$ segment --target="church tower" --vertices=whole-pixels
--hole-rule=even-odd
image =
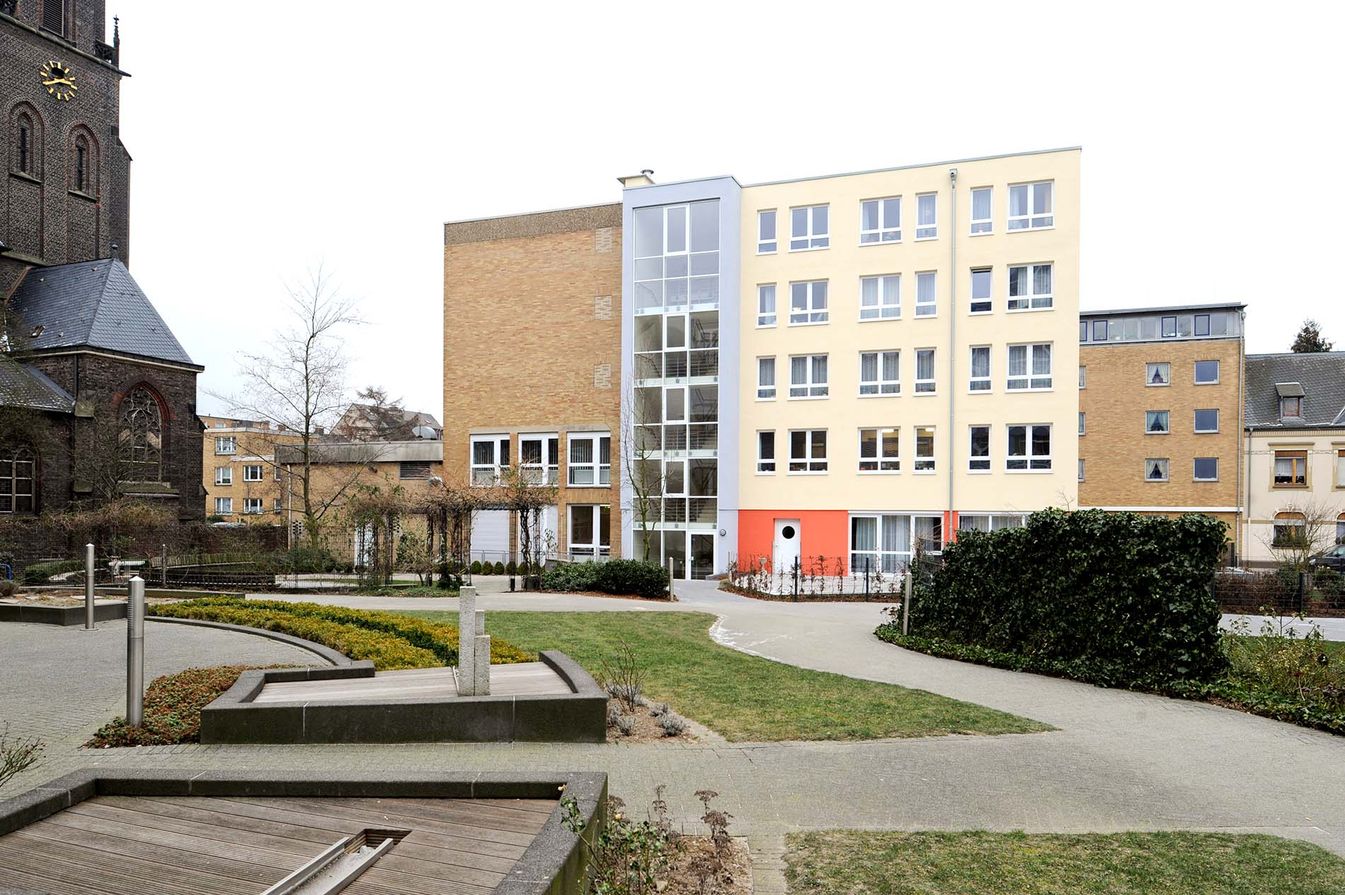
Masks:
[[[0,116],[5,148],[5,182],[0,201],[0,300],[8,295],[29,268],[112,258],[127,262],[129,246],[129,155],[119,137],[119,84],[125,73],[119,69],[119,34],[107,42],[104,0],[0,0]]]

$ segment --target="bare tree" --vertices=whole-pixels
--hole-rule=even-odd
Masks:
[[[1313,500],[1303,504],[1289,504],[1282,507],[1277,514],[1277,518],[1284,517],[1283,523],[1277,522],[1268,538],[1262,539],[1274,558],[1282,567],[1298,571],[1308,570],[1308,559],[1327,550],[1336,543],[1337,510],[1317,501]]]
[[[661,426],[642,426],[637,419],[638,409],[634,395],[629,392],[624,399],[620,445],[624,478],[629,488],[629,505],[627,509],[640,536],[642,547],[641,559],[647,562],[651,561],[651,535],[657,531],[656,526],[661,518],[661,503],[664,487],[663,465],[656,455],[662,434]]]
[[[349,488],[319,489],[314,488],[314,449],[322,434],[340,414],[346,403],[345,373],[347,362],[340,333],[346,327],[360,323],[351,299],[339,295],[323,267],[319,265],[302,285],[289,287],[285,306],[291,318],[288,326],[274,334],[265,353],[240,353],[240,366],[244,385],[240,394],[219,397],[228,402],[233,413],[269,422],[298,436],[296,462],[288,468],[290,493],[297,494],[309,546],[319,547],[321,525],[328,510]]]
[[[385,389],[371,385],[359,391],[356,396],[359,403],[351,404],[334,430],[336,434],[359,440],[410,440],[414,434],[413,416],[407,413],[400,399],[389,398]]]

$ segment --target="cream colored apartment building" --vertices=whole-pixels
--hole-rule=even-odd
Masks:
[[[795,559],[846,558],[853,573],[864,567],[892,569],[907,561],[917,540],[935,551],[960,529],[1015,525],[1027,511],[1077,504],[1076,371],[1078,363],[1080,150],[1065,149],[748,186],[742,190],[739,352],[742,377],[737,433],[740,461],[737,561],[789,566]]]
[[[206,516],[217,521],[269,524],[283,524],[285,520],[284,488],[281,467],[276,463],[275,451],[277,446],[298,443],[299,436],[263,421],[210,416],[199,416],[204,428],[202,469]]]

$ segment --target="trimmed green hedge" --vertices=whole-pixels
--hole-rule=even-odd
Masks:
[[[1176,683],[1217,681],[1229,665],[1219,640],[1219,612],[1210,588],[1226,540],[1224,523],[1198,513],[1169,518],[1093,510],[1070,512],[1047,510],[1030,515],[1024,527],[987,532],[959,532],[958,542],[945,549],[942,566],[917,578],[910,633],[927,641],[946,643],[1000,657],[1013,656],[1023,670],[1038,670],[1102,685],[1162,690]],[[885,639],[900,635],[895,625],[884,625],[877,634]]]
[[[454,625],[434,623],[402,614],[358,610],[312,603],[294,603],[270,600],[248,600],[228,596],[206,598],[150,607],[149,614],[224,622],[286,633],[331,647],[354,659],[371,659],[379,670],[433,667],[457,664],[458,628]],[[533,656],[504,641],[492,638],[491,661],[495,664],[508,664],[533,660]]]
[[[578,562],[561,564],[542,574],[542,590],[565,592],[594,592],[651,599],[666,599],[668,595],[668,577],[666,571],[656,564],[636,560],[613,559],[603,562]]]

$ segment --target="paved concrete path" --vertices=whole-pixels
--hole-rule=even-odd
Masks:
[[[482,593],[478,606],[491,609],[701,611],[717,616],[711,634],[725,645],[791,664],[924,689],[1031,717],[1061,729],[1043,734],[991,737],[962,736],[842,743],[579,745],[555,744],[240,747],[188,746],[79,752],[63,739],[40,772],[28,772],[9,791],[80,765],[131,762],[139,766],[246,768],[258,766],[375,774],[405,768],[607,770],[613,790],[640,812],[659,783],[666,783],[675,816],[694,830],[694,789],[712,787],[761,858],[758,892],[783,892],[779,857],[785,832],[807,828],[978,829],[1079,832],[1136,829],[1209,829],[1266,832],[1309,839],[1345,855],[1345,739],[1214,707],[957,663],[900,650],[877,640],[870,632],[882,618],[879,604],[797,604],[754,601],[719,592],[710,583],[690,582],[678,584],[679,603],[659,604],[578,596]],[[0,656],[24,641],[23,690],[43,684],[42,699],[7,685],[0,692],[0,718],[25,705],[101,699],[108,717],[116,712],[122,680],[114,673],[98,687],[83,680],[79,666],[57,659],[73,634],[40,626],[0,625]],[[457,609],[454,599],[323,596],[317,601],[392,609]],[[109,650],[100,667],[122,662],[121,624],[113,622],[114,636],[86,640],[89,655]],[[215,656],[185,658],[183,662],[223,661]]]

